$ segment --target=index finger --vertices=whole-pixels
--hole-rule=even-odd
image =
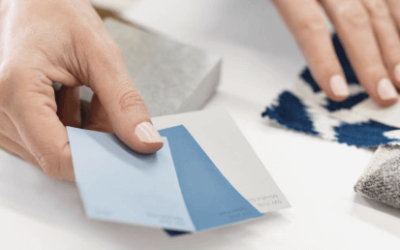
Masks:
[[[326,24],[320,5],[314,0],[278,0],[274,2],[282,17],[293,34],[304,55],[313,76],[317,83],[330,99],[337,101],[342,101],[348,97],[349,92],[342,68],[336,55],[329,31]]]
[[[140,153],[147,154],[156,153],[163,145],[162,138],[152,124],[149,115],[148,111],[143,99],[131,80],[127,70],[122,52],[118,45],[111,39],[106,47],[101,43],[97,44],[91,48],[94,52],[89,54],[86,59],[91,63],[87,73],[90,80],[89,85],[98,98],[107,115],[111,124],[112,129],[121,140],[132,149]],[[102,53],[93,53],[100,51]]]

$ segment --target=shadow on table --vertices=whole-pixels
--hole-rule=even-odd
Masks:
[[[239,224],[200,233],[171,238],[163,230],[87,219],[84,212],[76,185],[72,183],[54,180],[46,176],[39,170],[27,163],[16,157],[0,151],[0,161],[2,165],[0,169],[0,205],[24,216],[46,224],[54,228],[62,229],[70,234],[82,237],[89,241],[101,244],[110,249],[177,249],[188,248],[196,250],[205,249],[227,249],[232,245],[246,249],[252,249],[252,246],[247,244],[255,237],[264,237],[259,235],[262,227],[262,233],[274,232],[289,223],[285,217],[276,212],[268,213],[262,218]]]
[[[366,198],[359,195],[355,195],[354,200],[355,204],[351,211],[351,215],[356,217],[366,222],[398,237],[400,237],[399,222],[400,224],[400,210],[377,201]]]

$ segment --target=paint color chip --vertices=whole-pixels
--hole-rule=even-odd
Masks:
[[[159,131],[165,144],[161,150],[152,155],[141,155],[132,151],[113,135],[109,134],[73,128],[67,128],[70,141],[76,177],[87,214],[90,218],[149,226],[189,232],[200,231],[262,216],[246,199],[242,197],[221,173],[184,126],[178,126]]]

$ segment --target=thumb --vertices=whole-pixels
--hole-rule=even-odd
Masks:
[[[118,47],[115,53],[101,55],[90,63],[89,75],[89,86],[98,97],[103,108],[111,124],[112,129],[116,134],[124,143],[137,152],[147,154],[156,152],[163,146],[163,142],[158,132],[153,126],[149,117],[147,108],[142,98],[131,81],[125,65],[122,53]]]

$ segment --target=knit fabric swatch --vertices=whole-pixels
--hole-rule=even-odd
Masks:
[[[352,109],[369,97],[359,82],[353,70],[342,46],[337,36],[333,34],[332,39],[337,54],[349,84],[350,95],[348,99],[342,102],[336,102],[329,100],[319,87],[313,78],[309,69],[305,69],[301,74],[293,89],[284,91],[271,103],[261,115],[268,118],[283,127],[325,139],[363,148],[378,147],[371,161],[362,175],[354,186],[355,191],[361,195],[379,201],[400,209],[400,127],[391,126],[375,121],[364,114],[358,113]]]
[[[357,193],[365,197],[385,203],[396,208],[400,208],[400,146],[381,146],[375,153],[371,161],[363,174],[359,179],[354,188]]]
[[[301,74],[293,89],[283,91],[272,104],[268,106],[262,114],[263,117],[267,117],[279,125],[283,127],[319,137],[325,139],[359,147],[377,147],[381,145],[395,145],[400,144],[400,128],[386,125],[373,120],[363,115],[352,111],[352,108],[368,98],[368,96],[364,89],[360,84],[353,70],[337,35],[333,35],[332,40],[337,54],[349,84],[350,95],[348,99],[342,102],[336,102],[328,99],[319,87],[313,78],[309,69],[307,67]]]

